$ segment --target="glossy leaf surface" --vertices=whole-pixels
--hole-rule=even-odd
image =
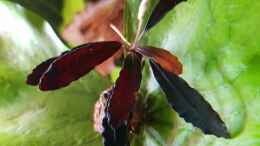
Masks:
[[[57,58],[51,65],[49,69],[45,72],[41,78],[39,86],[41,90],[53,90],[58,89],[64,87],[68,85],[73,81],[77,80],[81,77],[86,74],[90,71],[97,65],[101,63],[110,57],[120,49],[121,45],[121,43],[117,42],[97,42],[95,43],[90,43],[77,47],[66,53]]]
[[[137,29],[137,19],[140,3],[141,5],[141,0],[125,0],[124,15],[124,34],[127,40],[131,42],[132,41],[134,40]],[[143,23],[142,24],[141,32],[142,31],[144,30],[147,23],[150,15],[151,15],[153,9],[159,0],[148,0],[147,3],[147,5],[145,5],[146,9],[145,13],[142,19]]]
[[[228,138],[230,137],[227,129],[224,123],[216,112],[212,108],[209,103],[205,100],[201,94],[193,88],[189,86],[187,82],[180,77],[172,73],[166,71],[159,65],[152,61],[150,61],[150,65],[151,65],[154,76],[160,85],[166,96],[170,105],[172,106],[175,111],[179,113],[180,117],[184,118],[188,122],[192,123],[195,126],[199,128],[207,134],[213,134],[219,137],[223,137]]]

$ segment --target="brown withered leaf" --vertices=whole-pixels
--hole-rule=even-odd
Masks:
[[[163,49],[152,47],[141,47],[143,48],[138,47],[137,49],[136,47],[136,51],[143,55],[148,57],[153,60],[157,63],[163,68],[169,72],[174,73],[177,75],[181,74],[182,72],[182,65],[181,63],[176,56],[175,56],[168,51]]]
[[[93,115],[94,123],[94,127],[95,131],[101,134],[104,132],[105,128],[103,126],[103,121],[106,116],[106,109],[108,104],[108,100],[110,97],[112,93],[112,89],[110,87],[109,89],[102,92],[98,101],[96,102]]]
[[[108,88],[110,89],[105,90],[100,96],[99,100],[96,102],[94,112],[94,127],[95,131],[101,134],[102,134],[103,138],[104,146],[129,146],[128,133],[128,129],[127,122],[124,122],[123,124],[116,128],[112,127],[109,122],[109,115],[107,112],[108,107],[109,105],[109,101],[112,96],[113,91],[114,89],[112,88]]]
[[[75,15],[74,21],[66,27],[62,35],[64,39],[74,45],[78,45],[89,42],[102,41],[121,41],[117,34],[111,29],[109,25],[114,24],[121,32],[123,25],[123,10],[124,0],[95,0],[88,3],[84,11],[80,12],[76,17]],[[119,51],[119,52],[101,64],[96,67],[96,70],[102,75],[106,75],[112,72],[115,67],[114,60],[120,57],[123,51]]]

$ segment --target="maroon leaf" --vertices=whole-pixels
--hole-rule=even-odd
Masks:
[[[159,22],[166,14],[168,12],[178,4],[183,1],[186,1],[184,0],[160,0],[158,4],[156,6],[152,13],[151,17],[149,18],[148,23],[146,27],[146,30],[148,30]]]
[[[115,53],[121,48],[121,43],[119,42],[112,41],[109,41],[105,42],[101,42],[91,43],[85,44],[75,48],[68,52],[62,55],[55,60],[48,69],[42,76],[40,80],[39,86],[41,90],[45,91],[46,90],[53,90],[58,89],[64,87],[68,85],[73,81],[77,80],[78,79],[87,73],[91,70],[97,65],[101,63],[107,59]]]
[[[128,119],[129,113],[133,107],[137,93],[138,90],[140,86],[141,80],[141,55],[137,53],[132,52],[130,53],[129,53],[125,60],[124,65],[120,73],[120,75],[115,84],[110,101],[109,100],[110,105],[108,109],[108,113],[110,114],[110,121],[111,125],[115,128],[119,126],[125,121]]]
[[[43,62],[33,69],[32,73],[27,76],[27,80],[26,82],[27,84],[35,86],[39,84],[40,80],[40,79],[42,76],[47,70],[51,64],[52,63],[56,60],[59,56],[58,57],[53,57]],[[67,51],[63,52],[60,56],[61,56],[67,53],[68,52],[70,51]]]
[[[30,85],[34,85],[34,86],[39,84],[40,80],[41,77],[44,73],[49,67],[52,62],[56,59],[58,58],[56,57],[52,57],[54,58],[51,58],[45,61],[40,64],[35,68],[33,69],[32,73],[27,76],[27,80],[26,83]]]
[[[163,49],[156,48],[152,47],[146,47],[142,48],[136,48],[136,51],[143,55],[148,57],[153,60],[161,66],[161,67],[169,72],[174,73],[177,75],[181,74],[182,72],[182,65],[176,56],[175,56],[169,52]]]
[[[179,113],[180,117],[184,118],[184,120],[191,123],[195,126],[201,129],[204,133],[209,134],[213,134],[219,137],[230,138],[228,130],[225,124],[220,117],[214,110],[211,106],[196,89],[190,87],[188,83],[180,77],[175,74],[166,71],[158,64],[150,60],[150,64],[152,68],[153,73],[160,86],[166,95],[169,103],[176,112]]]

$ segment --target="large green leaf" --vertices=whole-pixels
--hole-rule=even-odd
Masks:
[[[93,129],[92,115],[95,102],[99,96],[100,92],[108,87],[110,83],[106,78],[102,78],[94,72],[92,72],[81,80],[74,83],[69,87],[58,91],[44,93],[40,91],[35,87],[31,87],[25,84],[26,76],[30,72],[33,67],[42,61],[67,49],[57,37],[48,23],[44,22],[36,29],[33,24],[28,23],[27,17],[28,13],[34,20],[35,24],[42,20],[41,18],[32,13],[5,2],[0,2],[0,16],[2,20],[0,24],[0,118],[0,145],[7,146],[84,146],[101,145],[101,138]]]
[[[77,12],[82,11],[85,5],[85,0],[72,0],[74,1],[68,0],[6,0],[4,1],[8,1],[16,3],[42,17],[50,23],[56,32],[61,33],[64,29],[64,27],[70,23],[73,19]]]
[[[259,69],[260,67],[260,47],[258,43],[260,40],[260,30],[258,26],[260,22],[258,10],[260,9],[260,2],[256,0],[247,1],[241,0],[189,0],[188,2],[182,3],[172,11],[155,27],[148,33],[147,33],[143,43],[169,49],[180,58],[184,66],[184,72],[183,77],[195,88],[201,92],[219,114],[226,123],[233,137],[232,139],[228,140],[205,135],[197,129],[192,127],[179,118],[179,123],[174,130],[176,133],[172,140],[171,145],[176,146],[184,146],[188,145],[195,146],[206,146],[210,145],[219,146],[260,146],[259,125],[260,120],[257,115],[259,115],[260,91]]]

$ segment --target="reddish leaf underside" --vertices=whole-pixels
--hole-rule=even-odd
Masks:
[[[137,93],[138,90],[140,86],[142,76],[141,73],[141,55],[137,53],[133,52],[129,53],[125,60],[124,65],[117,80],[113,89],[112,95],[109,102],[110,102],[110,106],[108,108],[108,112],[110,115],[110,121],[111,125],[115,128],[119,126],[125,121],[128,119],[129,113],[133,107]]]
[[[167,71],[175,74],[178,75],[182,73],[182,65],[176,56],[175,56],[169,52],[163,49],[152,47],[146,47],[142,48],[136,48],[136,51],[142,54],[143,55],[148,57],[157,63],[164,69]]]
[[[58,89],[64,87],[68,85],[73,81],[78,79],[90,71],[97,65],[101,63],[107,59],[115,53],[121,48],[121,43],[114,41],[108,41],[104,42],[98,42],[85,44],[75,48],[57,57],[52,63],[51,62],[41,64],[34,69],[33,73],[28,76],[32,76],[36,78],[35,81],[39,80],[39,84],[39,88],[44,91],[47,90],[53,90]],[[50,65],[48,68],[45,66]],[[40,74],[41,75],[40,80],[39,78]]]

